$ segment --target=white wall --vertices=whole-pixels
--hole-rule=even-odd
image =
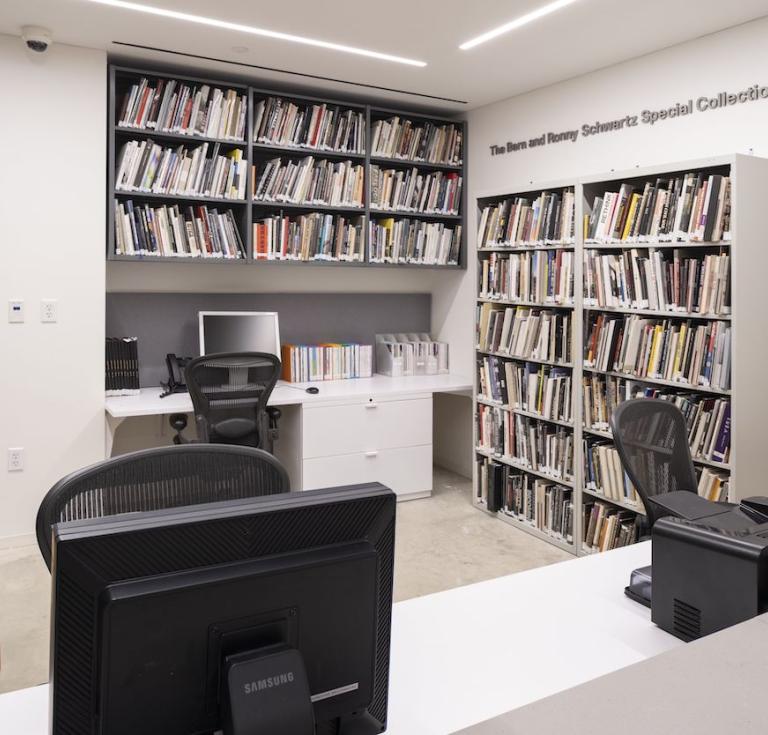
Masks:
[[[452,362],[464,372],[474,370],[473,360],[477,214],[476,197],[525,189],[568,178],[734,152],[749,153],[768,157],[768,99],[757,101],[627,129],[537,148],[491,156],[489,145],[526,140],[545,133],[578,129],[584,124],[613,120],[704,96],[713,97],[722,91],[738,92],[755,84],[768,85],[768,17],[469,112],[468,181],[469,185],[468,228],[468,269],[455,288],[434,295],[432,320],[442,327],[441,336],[452,343]],[[451,445],[459,457],[471,456],[471,421],[455,424],[460,434]]]
[[[755,84],[768,85],[768,17],[470,112],[469,117],[469,178],[471,194],[500,192],[547,181],[705,156],[737,152],[768,156],[768,99],[658,122],[654,125],[640,124],[635,127],[541,147],[491,157],[489,144],[525,140],[544,133],[571,130],[596,121],[607,121],[673,105],[678,101],[715,96],[719,91],[737,92]]]
[[[34,520],[40,499],[63,474],[103,458],[104,438],[103,380],[106,106],[106,61],[104,52],[55,44],[44,56],[28,53],[19,39],[0,34],[0,74],[3,102],[0,122],[0,391],[0,543],[34,533]],[[6,472],[6,448],[24,446],[26,466],[23,472]],[[26,324],[8,324],[6,316],[8,298],[26,302]],[[40,300],[58,299],[59,321],[55,324],[40,323]]]

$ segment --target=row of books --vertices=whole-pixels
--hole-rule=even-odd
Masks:
[[[203,206],[188,206],[183,209],[177,205],[153,207],[147,204],[139,205],[128,199],[124,202],[115,202],[115,251],[117,255],[149,255],[173,257],[223,258],[230,259],[246,258],[245,249],[232,210],[222,212]]]
[[[254,260],[289,260],[362,261],[364,256],[364,218],[360,216],[353,218],[336,215],[317,213],[311,213],[294,217],[277,215],[266,218],[253,224],[253,236]]]
[[[386,169],[373,165],[370,168],[370,206],[375,209],[405,212],[433,213],[455,215],[459,213],[462,185],[462,177],[459,173],[432,172],[426,173],[414,168],[404,170]]]
[[[570,488],[522,473],[515,473],[513,469],[508,475],[503,512],[519,520],[556,539],[570,544],[573,543],[573,493]]]
[[[638,540],[639,532],[639,523],[637,515],[631,511],[622,510],[601,501],[584,502],[582,514],[582,539],[583,547],[594,552],[601,552],[634,544]]]
[[[298,160],[277,157],[254,165],[252,173],[254,200],[306,204],[320,204],[334,206],[363,207],[364,197],[364,169],[362,165],[347,161],[336,162],[327,160],[319,160],[311,156]]]
[[[584,254],[584,301],[586,305],[605,307],[633,308],[717,315],[730,315],[730,256],[726,254],[711,254],[700,256],[688,256],[686,252],[676,248],[670,256],[652,248],[645,254],[635,249],[617,254],[606,254],[587,249]]]
[[[517,197],[504,200],[496,204],[487,206],[483,209],[478,230],[477,248],[490,247],[510,247],[532,245],[565,244],[574,242],[575,193],[569,190],[562,193],[556,192],[543,192],[533,200],[528,197]]]
[[[427,333],[386,333],[375,335],[377,372],[392,377],[444,374],[449,373],[449,343],[436,341]]]
[[[494,252],[482,260],[479,294],[480,298],[534,302],[544,304],[572,304],[574,299],[574,252],[559,249],[550,251],[538,250],[512,254],[501,254]]]
[[[118,119],[118,126],[138,129],[243,141],[245,136],[247,109],[247,95],[233,89],[224,90],[207,84],[186,83],[171,79],[150,80],[143,76],[138,82],[133,84],[124,96]]]
[[[478,404],[476,420],[478,449],[507,458],[522,466],[564,481],[569,480],[573,477],[573,435],[571,431],[558,426],[544,423],[534,419],[509,412],[499,407]]]
[[[176,148],[159,146],[150,139],[139,141],[129,141],[122,148],[117,168],[115,189],[123,191],[238,199],[246,199],[247,163],[240,148],[232,149],[223,155],[219,155],[219,143],[214,144],[211,157],[208,156],[209,142],[191,149],[181,146]]]
[[[730,389],[730,361],[731,327],[726,321],[712,321],[701,325],[688,320],[650,319],[636,315],[618,316],[601,314],[589,321],[585,334],[584,365],[602,371],[616,371],[639,378],[648,377],[725,391]]]
[[[636,506],[638,510],[642,511],[642,503],[626,473],[624,472],[618,452],[613,444],[603,440],[594,441],[585,439],[583,442],[584,476],[585,487],[604,496],[608,499]]]
[[[693,393],[682,393],[670,388],[661,388],[644,385],[628,379],[595,374],[583,377],[583,411],[585,427],[602,432],[610,431],[610,418],[615,408],[624,401],[639,398],[654,398],[673,402],[681,411],[685,417],[691,453],[694,458],[717,462],[728,463],[730,456],[731,412],[729,399]]]
[[[571,370],[527,362],[523,364],[491,355],[477,358],[479,397],[484,400],[501,404],[509,408],[534,413],[545,419],[568,422],[572,421],[571,392]]]
[[[451,227],[441,223],[430,223],[418,220],[385,218],[369,222],[369,261],[377,263],[407,263],[449,265],[458,264],[462,233],[461,225]]]
[[[480,350],[486,352],[499,352],[509,356],[525,359],[565,363],[571,360],[571,335],[570,331],[571,317],[569,313],[551,310],[518,306],[501,309],[494,304],[484,303],[478,306],[477,329],[477,343]]]
[[[386,119],[373,121],[371,133],[371,149],[374,156],[415,160],[448,165],[461,165],[463,137],[460,126],[453,124],[438,125],[429,121],[420,125],[410,120],[396,116]]]
[[[105,351],[105,388],[107,396],[116,396],[135,395],[140,392],[138,352],[138,338],[123,338],[107,337]]]
[[[709,500],[716,502],[725,502],[729,500],[730,479],[728,474],[724,472],[704,467],[700,471],[697,489],[699,495]]]
[[[618,192],[608,191],[594,199],[590,214],[585,215],[584,236],[587,241],[603,243],[620,242],[641,242],[656,239],[668,241],[717,241],[730,239],[730,208],[731,186],[730,178],[718,174],[708,175],[698,172],[664,178],[660,176],[655,182],[647,181],[641,190],[634,183],[622,183]]]
[[[288,382],[307,382],[363,378],[371,378],[373,370],[373,346],[350,343],[328,343],[316,345],[303,345],[285,344],[281,346],[282,366],[281,378]]]
[[[365,150],[365,114],[361,111],[340,108],[338,105],[316,104],[308,103],[300,104],[284,98],[271,96],[260,100],[254,104],[253,142],[258,143],[338,152],[364,154]]]
[[[573,543],[573,495],[572,490],[561,485],[517,471],[515,469],[486,457],[478,456],[477,461],[478,490],[477,499],[481,501],[489,512],[503,512],[555,538],[568,543]]]

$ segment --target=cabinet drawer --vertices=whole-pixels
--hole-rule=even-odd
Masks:
[[[303,417],[303,455],[304,459],[404,447],[432,444],[432,398],[427,398],[386,401],[371,401],[329,406],[305,406]]]
[[[359,453],[310,459],[303,461],[303,489],[305,490],[368,482],[380,482],[390,488],[399,495],[424,492],[430,492],[432,488],[432,445],[382,450],[375,453]]]

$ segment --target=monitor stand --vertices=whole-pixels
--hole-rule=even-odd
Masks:
[[[227,656],[224,661],[224,735],[315,735],[314,711],[303,659],[299,651],[280,645]]]

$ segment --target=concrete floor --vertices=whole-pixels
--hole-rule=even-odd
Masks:
[[[398,504],[395,587],[395,601],[432,593],[568,559],[570,555],[476,510],[470,505],[471,482],[462,477],[435,467],[435,492],[431,498]],[[0,549],[0,693],[43,683],[48,679],[48,641],[50,590],[50,578],[36,545],[10,549]]]

